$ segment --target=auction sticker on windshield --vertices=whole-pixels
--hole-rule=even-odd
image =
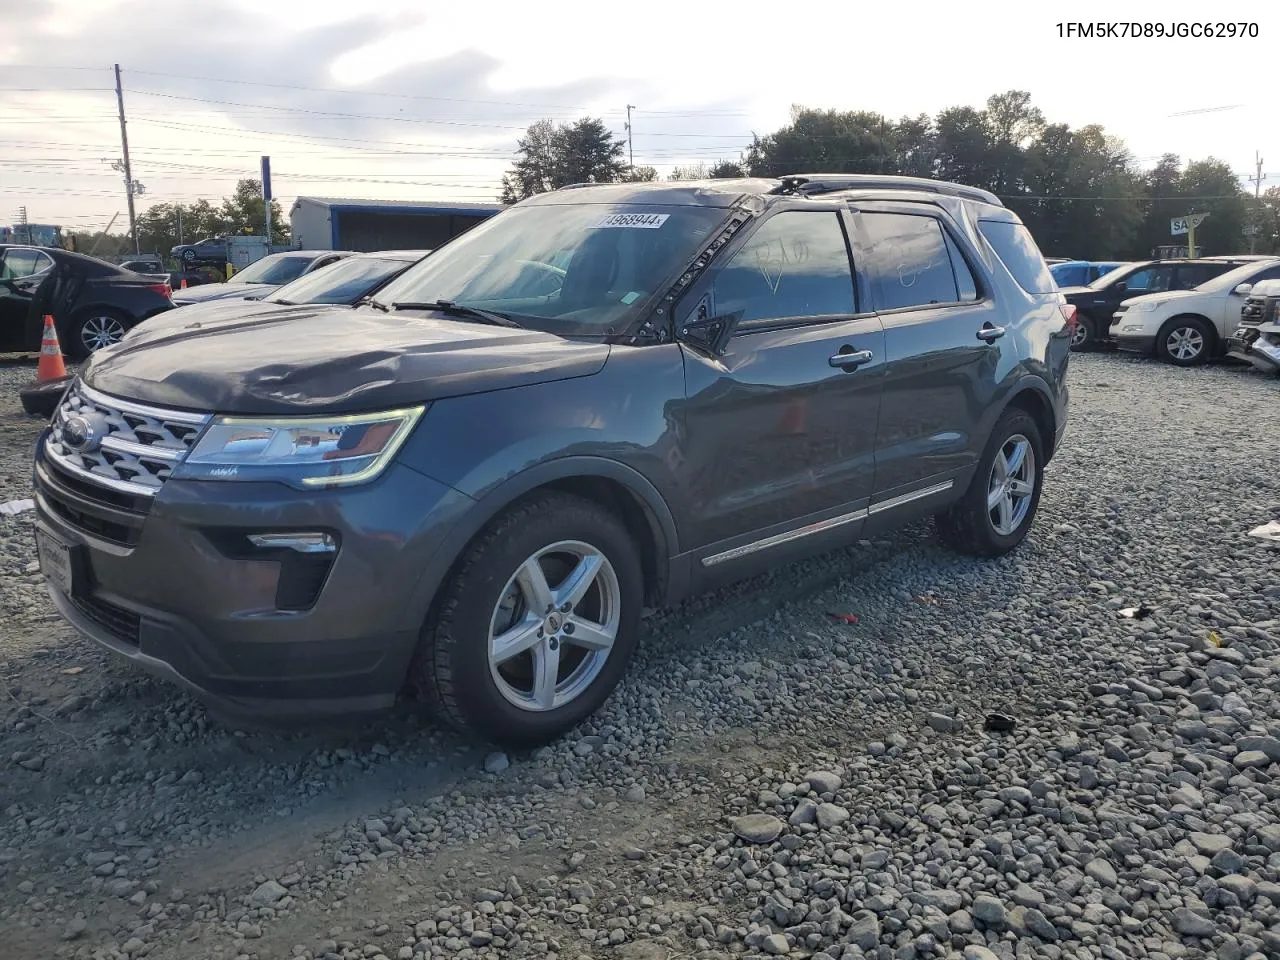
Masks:
[[[668,218],[670,214],[615,214],[604,217],[593,226],[597,228],[626,228],[655,229],[660,228]]]

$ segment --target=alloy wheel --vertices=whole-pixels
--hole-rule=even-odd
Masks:
[[[1089,339],[1089,328],[1083,319],[1078,319],[1075,327],[1072,331],[1070,345],[1072,348],[1079,349],[1088,343]]]
[[[1190,361],[1196,359],[1203,351],[1205,346],[1204,337],[1201,331],[1192,326],[1176,328],[1169,333],[1166,342],[1166,347],[1170,356],[1179,361]]]
[[[562,541],[541,549],[523,562],[504,587],[490,621],[488,644],[489,671],[500,693],[508,702],[523,710],[542,712],[565,706],[586,691],[602,671],[615,643],[621,620],[621,593],[618,577],[608,558],[598,549],[582,541]]]
[[[85,320],[81,327],[80,334],[81,341],[87,352],[91,353],[99,349],[119,342],[125,334],[125,329],[118,319],[108,315],[91,317]]]
[[[996,533],[1001,536],[1008,536],[1014,533],[1024,521],[1030,509],[1035,491],[1036,477],[1035,453],[1029,440],[1023,434],[1014,434],[1005,441],[995,458],[989,480],[987,503],[989,518]]]

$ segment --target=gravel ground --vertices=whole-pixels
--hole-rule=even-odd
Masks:
[[[1053,465],[1033,536],[1015,555],[992,564],[957,558],[935,547],[928,523],[806,562],[653,616],[628,680],[594,720],[556,745],[527,754],[495,754],[429,726],[410,711],[365,728],[253,733],[224,728],[189,697],[108,660],[57,621],[34,573],[29,514],[0,520],[0,730],[0,924],[5,958],[490,958],[806,956],[900,958],[1280,958],[1280,554],[1244,532],[1280,514],[1278,383],[1235,367],[1184,371],[1109,355],[1074,359],[1072,428]],[[13,388],[31,369],[0,366],[0,501],[27,496],[29,452],[39,426],[19,413]],[[987,731],[983,719],[996,712],[1015,718],[1013,730]],[[1141,620],[1118,613],[1143,602],[1155,611]],[[857,614],[856,626],[833,621],[830,611]]]

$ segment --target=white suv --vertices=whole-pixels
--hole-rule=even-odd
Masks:
[[[1120,349],[1156,356],[1178,366],[1198,365],[1221,353],[1227,339],[1238,325],[1244,300],[1255,282],[1280,278],[1280,258],[1270,258],[1245,264],[1189,290],[1155,293],[1124,300],[1113,315],[1110,334]]]

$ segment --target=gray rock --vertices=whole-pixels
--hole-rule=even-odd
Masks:
[[[274,880],[267,880],[258,886],[249,896],[249,904],[255,907],[268,906],[273,905],[283,898],[288,895],[288,889]]]
[[[1243,904],[1247,906],[1255,898],[1257,891],[1257,884],[1250,878],[1234,872],[1218,879],[1218,887],[1231,893]]]
[[[817,823],[821,829],[828,830],[850,819],[850,812],[843,807],[832,803],[823,803],[817,807],[816,814]]]
[[[825,794],[832,794],[838,791],[842,785],[842,779],[838,774],[828,771],[810,771],[805,777],[812,790],[820,795]]]
[[[1280,762],[1280,738],[1269,736],[1245,736],[1236,740],[1235,745],[1240,752],[1248,752],[1255,751],[1264,753],[1272,762]]]
[[[1218,852],[1210,860],[1211,867],[1220,874],[1235,874],[1240,873],[1245,869],[1246,863],[1244,857],[1234,850],[1226,849]]]
[[[1209,834],[1201,832],[1193,832],[1189,834],[1189,838],[1201,854],[1210,857],[1219,852],[1231,848],[1232,842],[1230,838],[1220,834]]]
[[[993,896],[982,894],[974,898],[972,909],[972,916],[987,926],[997,929],[1004,927],[1006,920],[1006,912],[1002,903]]]
[[[87,928],[87,922],[84,918],[78,917],[73,917],[64,927],[61,937],[64,941],[69,941],[77,939],[84,933]]]
[[[1103,887],[1115,887],[1118,882],[1117,874],[1113,866],[1105,860],[1096,859],[1089,862],[1085,868],[1085,873]]]
[[[1056,928],[1038,908],[1028,908],[1025,913],[1024,918],[1026,929],[1035,936],[1045,941],[1056,942],[1059,938],[1059,934]]]
[[[792,812],[789,818],[789,823],[793,825],[811,824],[815,822],[818,805],[813,801],[807,798],[803,798],[798,803],[796,807]]]
[[[1029,808],[1033,801],[1033,797],[1029,789],[1019,786],[1009,786],[998,791],[998,796],[1000,800],[1007,804],[1014,803],[1024,807]]]
[[[756,813],[738,817],[733,822],[733,831],[740,838],[750,843],[760,844],[773,842],[780,835],[784,827],[783,822],[772,815]]]
[[[869,910],[860,910],[853,914],[851,924],[845,933],[845,939],[863,951],[868,952],[876,948],[881,935],[881,926],[880,921],[876,914]]]
[[[1178,907],[1172,911],[1171,923],[1174,930],[1182,936],[1200,938],[1209,938],[1218,930],[1211,919],[1186,907]]]
[[[1238,769],[1260,769],[1265,768],[1273,762],[1267,754],[1260,750],[1245,750],[1237,753],[1233,759],[1233,765]]]
[[[644,801],[646,797],[646,792],[643,786],[637,784],[630,787],[626,790],[623,796],[624,800],[631,803],[639,803]]]
[[[504,771],[510,767],[510,760],[506,753],[502,752],[492,752],[487,755],[484,760],[483,767],[485,771],[491,774],[496,774]]]
[[[958,722],[955,718],[945,714],[936,712],[930,712],[926,719],[927,725],[932,729],[940,733],[949,733],[955,731],[959,726]]]
[[[963,954],[963,960],[1000,960],[999,956],[983,945],[969,944],[964,947]]]
[[[781,934],[772,934],[763,940],[761,946],[762,950],[767,954],[775,956],[787,955],[790,951],[790,946],[786,937]]]
[[[951,914],[962,908],[964,901],[963,897],[958,891],[947,889],[935,889],[916,894],[914,898],[923,905],[933,907],[947,914]]]

